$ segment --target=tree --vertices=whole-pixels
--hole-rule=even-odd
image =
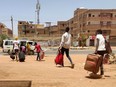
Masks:
[[[86,40],[88,39],[88,35],[84,34],[81,34],[79,38],[80,46],[84,47],[85,45],[86,47]]]
[[[5,39],[9,39],[9,37],[8,36],[4,34],[0,34],[0,45],[2,48],[3,40]]]

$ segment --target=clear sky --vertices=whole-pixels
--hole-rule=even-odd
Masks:
[[[52,22],[52,24],[56,24],[58,20],[59,21],[64,21],[68,20],[73,17],[74,12],[77,8],[82,7],[84,7],[90,9],[116,9],[116,0],[39,0],[41,5],[40,14],[40,22],[41,24],[45,24],[45,22]],[[14,23],[14,34],[17,35],[17,22],[20,21],[34,21],[32,22],[36,23],[36,6],[37,0],[0,0],[0,22],[4,23],[8,28],[11,28],[11,16],[13,17]]]

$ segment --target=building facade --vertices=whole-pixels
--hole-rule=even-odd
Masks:
[[[94,46],[96,42],[95,38],[95,34],[96,30],[100,29],[103,30],[103,35],[108,39],[110,39],[111,45],[115,45],[116,43],[116,9],[91,9],[81,8],[77,8],[74,12],[74,16],[68,20],[66,21],[59,21],[58,20],[57,25],[52,26],[40,27],[40,24],[38,28],[36,24],[31,24],[27,22],[23,21],[19,21],[18,24],[18,31],[19,37],[32,37],[32,36],[36,37],[40,36],[47,37],[53,37],[51,38],[61,37],[61,36],[65,31],[65,29],[67,26],[70,27],[71,31],[70,30],[71,35],[72,33],[73,41],[79,41],[80,43],[80,45],[82,45],[81,42],[83,42],[82,39],[86,39],[85,44],[86,45],[90,46]]]
[[[108,38],[110,38],[110,41],[112,45],[115,45],[114,40],[115,42],[116,36],[116,9],[83,9],[79,8],[75,10],[74,13],[73,21],[74,25],[74,30],[76,30],[75,35],[77,34],[84,35],[82,34],[87,35],[88,35],[90,40],[90,44],[88,45],[94,45],[92,44],[96,42],[95,41],[94,39],[96,30],[99,29],[103,30],[103,35],[107,37]],[[77,36],[78,38],[78,35]]]
[[[11,38],[12,38],[13,34],[12,35],[12,30],[8,28],[2,23],[0,23],[0,34],[2,34],[6,35]]]
[[[44,32],[44,26],[39,24],[33,24],[32,22],[22,21],[18,21],[18,37],[22,39],[23,38],[31,39],[32,40],[37,39],[38,36],[40,35],[40,36],[44,35],[45,30]]]

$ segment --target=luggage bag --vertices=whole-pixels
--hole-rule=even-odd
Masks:
[[[15,54],[14,56],[11,52],[10,57],[10,58],[14,60],[15,58]]]
[[[92,72],[95,74],[99,72],[99,68],[101,63],[102,63],[102,56],[98,54],[88,54],[86,60],[84,67],[85,70]]]
[[[15,51],[13,49],[12,52],[10,54],[10,58],[14,60],[15,58]]]
[[[45,53],[42,49],[40,52],[40,59],[43,59],[45,55]]]
[[[58,53],[54,61],[55,61],[56,65],[59,64],[59,65],[63,65],[63,56],[61,52],[58,52]]]
[[[20,62],[24,62],[25,60],[25,53],[21,51],[20,53],[19,51],[19,60]]]

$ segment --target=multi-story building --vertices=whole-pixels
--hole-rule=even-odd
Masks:
[[[45,31],[44,30],[44,26],[39,24],[33,24],[32,22],[22,21],[18,21],[18,37],[21,38],[27,38],[32,40],[36,40],[38,36],[42,36],[43,35]]]
[[[94,46],[96,42],[95,38],[95,34],[96,30],[100,29],[104,31],[103,32],[104,36],[108,39],[110,39],[111,45],[115,45],[116,41],[115,42],[116,38],[116,9],[91,9],[81,8],[77,8],[74,12],[74,16],[70,19],[66,21],[58,21],[56,26],[51,26],[51,25],[46,27],[42,26],[41,29],[39,24],[37,28],[37,24],[33,24],[23,21],[19,21],[18,24],[18,33],[20,37],[30,37],[42,36],[51,37],[55,36],[55,38],[57,37],[61,37],[61,36],[64,32],[66,27],[69,26],[71,30],[71,33],[73,37],[73,41],[77,41],[77,39],[80,43],[82,40],[82,36],[86,36],[84,37],[88,40],[86,40],[86,45],[93,46]]]
[[[7,37],[12,37],[13,35],[12,34],[12,30],[8,28],[2,23],[0,23],[0,34],[3,34],[9,36]]]
[[[99,29],[103,30],[104,37],[105,35],[107,38],[110,37],[110,40],[112,45],[115,44],[114,41],[116,38],[116,32],[115,34],[116,30],[116,9],[91,9],[79,8],[75,10],[74,13],[73,22],[74,26],[73,28],[77,31],[73,33],[76,33],[74,34],[78,36],[78,34],[82,34],[89,35],[90,42],[89,45],[95,45],[92,43],[95,43],[95,33],[97,29]]]
[[[58,28],[58,32],[59,34],[63,34],[65,31],[65,29],[68,25],[68,21],[59,21],[57,22]]]
[[[11,30],[8,28],[3,28],[2,30],[2,34],[7,35],[7,36],[12,38],[13,34],[12,36],[12,30]]]

